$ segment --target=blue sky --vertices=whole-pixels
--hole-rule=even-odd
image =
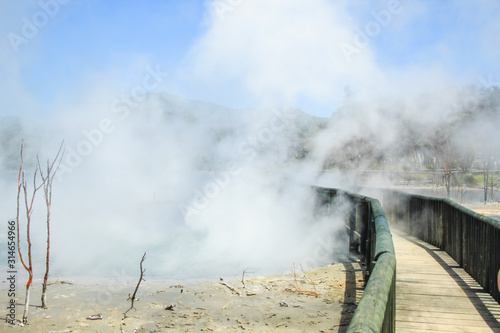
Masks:
[[[500,41],[497,37],[500,26],[500,1],[402,1],[262,0],[174,0],[170,1],[66,0],[15,1],[1,0],[0,5],[0,63],[1,115],[35,114],[44,118],[56,113],[71,112],[72,107],[78,105],[78,110],[85,110],[85,103],[99,94],[99,102],[108,103],[121,94],[126,94],[145,76],[145,67],[160,68],[169,75],[156,90],[168,92],[236,108],[272,106],[297,106],[312,114],[328,117],[341,103],[345,86],[349,86],[359,96],[405,96],[451,85],[480,84],[480,76],[492,83],[500,82]],[[355,46],[355,39],[367,32],[371,33],[363,47]],[[341,45],[355,47],[356,52],[347,59]],[[25,35],[29,24],[38,25],[36,33]],[[381,23],[375,17],[387,14]]]

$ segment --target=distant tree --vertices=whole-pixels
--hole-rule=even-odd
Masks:
[[[25,155],[24,166],[28,168],[33,168],[37,161],[33,158],[34,154],[32,154],[37,148],[38,141],[26,126],[26,124],[22,118],[14,116],[0,117],[0,170],[13,171],[17,171],[19,165],[17,164],[19,153],[19,146],[23,141],[25,144]]]
[[[456,153],[457,155],[457,160],[456,158],[457,166],[460,168],[461,172],[465,173],[470,172],[475,158],[476,156],[475,152],[473,149],[463,148],[464,149]]]
[[[475,149],[479,152],[482,159],[484,202],[488,202],[488,192],[492,201],[493,196],[494,178],[491,173],[494,169],[496,157],[500,155],[500,130],[498,126],[500,122],[500,89],[495,86],[483,89],[482,95],[478,96],[478,101],[476,105],[470,108],[470,114],[468,124],[469,132],[473,134],[469,136],[469,140],[475,143]]]
[[[373,139],[357,137],[344,142],[330,153],[326,161],[327,167],[337,168],[344,171],[358,169],[362,166],[369,166],[378,161],[383,157],[377,151]]]
[[[434,154],[439,161],[440,165],[443,170],[443,177],[447,195],[449,199],[450,195],[454,158],[451,137],[449,132],[450,128],[443,127],[435,129],[432,134],[428,139],[427,145]]]
[[[17,162],[17,157],[19,153],[19,145],[22,140],[22,133],[23,129],[20,121],[18,118],[10,117],[6,117],[1,119],[0,126],[0,147],[1,169],[6,170],[16,170],[18,166],[16,162]]]
[[[423,169],[425,168],[427,153],[424,143],[424,136],[423,138],[424,131],[423,126],[404,118],[401,117],[397,127],[399,130],[397,137],[398,142],[394,144],[392,149],[396,155],[398,162],[398,169],[401,169],[406,172],[412,172]],[[409,177],[409,175],[405,175],[405,179]]]

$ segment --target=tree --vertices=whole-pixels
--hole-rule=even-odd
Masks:
[[[46,308],[46,298],[47,282],[49,271],[50,237],[50,223],[52,199],[52,190],[53,180],[63,156],[62,150],[63,142],[55,158],[52,162],[47,161],[46,173],[44,173],[38,158],[33,175],[33,183],[31,192],[25,176],[23,150],[24,152],[24,141],[21,145],[20,156],[20,161],[18,177],[17,202],[17,212],[16,214],[18,250],[20,261],[28,273],[28,279],[26,286],[25,306],[22,319],[23,323],[28,323],[28,314],[30,299],[30,290],[33,280],[33,269],[32,250],[31,231],[32,215],[34,208],[34,204],[37,192],[43,188],[47,210],[47,241],[46,264],[46,270],[44,278],[42,293],[42,307]],[[20,234],[20,219],[21,191],[24,198],[24,206],[26,218],[27,261],[21,249]],[[37,184],[37,180],[40,172],[41,184]]]
[[[494,167],[496,159],[500,152],[500,131],[497,124],[500,122],[500,90],[497,86],[489,87],[483,89],[483,94],[477,97],[478,99],[477,104],[470,110],[469,115],[470,120],[468,126],[469,133],[473,133],[473,137],[469,137],[470,141],[476,142],[476,150],[481,154],[482,160],[483,183],[484,197],[485,204],[488,199],[488,192],[492,193],[492,186],[494,186],[494,177],[491,173]]]
[[[53,181],[63,157],[64,152],[62,152],[63,142],[62,142],[56,156],[52,162],[47,159],[46,170],[45,175],[41,166],[39,159],[37,155],[38,167],[42,181],[46,208],[47,243],[46,254],[46,268],[44,276],[42,288],[41,302],[43,308],[47,308],[46,302],[47,280],[48,282],[50,255],[50,225],[51,217],[52,195]]]
[[[33,179],[33,188],[30,196],[23,166],[23,149],[24,145],[22,142],[20,155],[21,157],[18,178],[17,209],[16,221],[17,225],[18,249],[19,256],[22,264],[28,273],[28,279],[26,286],[25,306],[23,314],[23,323],[28,323],[28,315],[30,295],[30,289],[33,279],[32,245],[31,240],[31,219],[33,211],[33,207],[37,191],[43,186],[43,184],[37,185],[36,180],[37,180],[38,166],[35,167]],[[24,201],[26,213],[26,235],[28,251],[27,254],[28,263],[25,261],[21,250],[19,233],[20,229],[20,203],[21,187],[24,195]]]
[[[440,164],[443,169],[444,182],[447,194],[447,198],[450,198],[450,194],[452,175],[453,161],[454,161],[453,157],[452,144],[450,136],[447,129],[436,129],[433,136],[430,139],[428,146],[434,153]]]

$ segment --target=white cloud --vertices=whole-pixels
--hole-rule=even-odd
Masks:
[[[452,84],[473,83],[485,71],[479,58],[495,59],[499,49],[495,32],[498,25],[489,13],[496,11],[494,2],[484,1],[476,5],[463,3],[459,1],[449,4],[401,1],[354,2],[317,0],[307,1],[211,1],[207,31],[193,47],[185,71],[195,84],[200,84],[211,99],[234,105],[236,100],[251,99],[254,104],[299,104],[303,100],[335,110],[341,99],[345,85],[351,87],[358,96],[413,96]],[[442,15],[442,11],[453,12],[474,25],[469,28],[453,23],[454,17]],[[398,10],[390,15],[388,22],[382,22],[376,14],[390,9],[395,3]],[[342,44],[354,46],[359,53],[353,53],[348,62],[341,48]],[[230,7],[221,14],[219,6],[222,2]],[[483,49],[479,51],[477,39],[483,40]],[[471,61],[464,64],[465,54],[470,54]],[[434,36],[443,36],[438,40],[433,39],[434,31],[428,29],[437,29]],[[457,35],[460,31],[470,31],[466,34]],[[418,28],[422,26],[426,27],[422,33]]]
[[[323,104],[329,104],[346,85],[355,85],[367,88],[373,86],[380,74],[373,61],[372,51],[369,45],[359,50],[359,54],[354,54],[350,63],[346,58],[340,47],[343,42],[353,44],[354,32],[349,26],[348,17],[345,11],[343,2],[333,3],[325,0],[301,1],[291,1],[283,0],[270,2],[262,0],[255,1],[243,1],[231,11],[225,12],[222,20],[217,9],[211,12],[209,31],[196,44],[191,53],[193,70],[196,79],[223,90],[224,95],[233,90],[249,94],[260,103],[273,103],[284,104],[297,102],[301,98],[311,99]]]

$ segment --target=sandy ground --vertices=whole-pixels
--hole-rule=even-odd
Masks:
[[[467,203],[463,204],[463,206],[476,212],[483,215],[492,217],[496,218],[500,217],[500,203],[498,202],[490,202],[485,204],[483,203]]]
[[[122,332],[159,332],[344,332],[361,297],[364,284],[362,269],[358,262],[347,262],[312,270],[305,274],[299,270],[294,274],[282,276],[245,278],[243,286],[242,280],[226,281],[185,282],[175,284],[156,281],[143,281],[138,291],[134,309],[128,312],[127,318],[123,319],[123,314],[130,306],[127,295],[133,292],[137,282],[113,283],[102,281],[87,282],[57,281],[48,288],[48,309],[39,308],[40,284],[38,280],[32,290],[32,305],[29,311],[29,324],[22,327],[9,324],[2,320],[0,324],[0,332]],[[16,314],[17,320],[22,317],[24,293],[17,285],[23,300],[17,303]],[[5,279],[0,285],[1,298],[8,293]],[[86,317],[102,313],[102,319],[90,320]]]

